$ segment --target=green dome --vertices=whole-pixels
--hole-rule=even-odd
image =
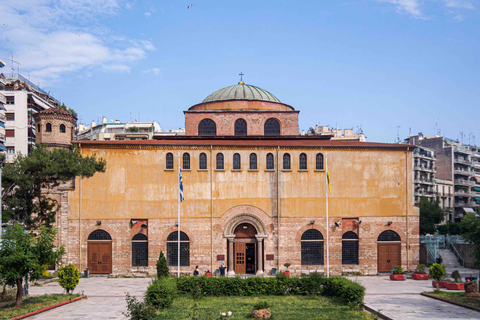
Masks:
[[[251,85],[244,84],[242,81],[238,84],[225,87],[214,92],[205,98],[202,103],[217,101],[236,100],[258,100],[271,102],[282,103],[274,95],[267,91],[258,87]]]

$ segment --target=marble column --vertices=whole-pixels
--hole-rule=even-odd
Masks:
[[[228,261],[228,276],[231,277],[235,276],[234,265],[234,236],[232,237],[228,237]]]
[[[264,253],[263,247],[264,247],[263,243],[263,239],[267,237],[266,235],[256,235],[257,241],[257,270],[256,274],[257,276],[261,276],[264,275],[263,259]]]

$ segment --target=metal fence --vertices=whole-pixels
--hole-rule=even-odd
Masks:
[[[438,250],[441,249],[445,249],[446,247],[445,241],[446,239],[444,235],[436,235],[434,236],[420,236],[420,243],[424,243],[426,245],[427,257],[427,264],[429,265],[435,263],[439,253]]]

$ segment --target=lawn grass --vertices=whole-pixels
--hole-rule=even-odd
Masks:
[[[465,297],[464,296],[464,292],[455,292],[439,291],[436,291],[432,292],[425,292],[429,294],[434,295],[457,302],[461,303],[480,308],[480,299]]]
[[[346,319],[350,320],[361,319],[365,319],[370,320],[375,318],[371,315],[359,309],[353,310],[339,300],[320,296],[291,296],[269,296],[247,297],[205,297],[196,301],[188,297],[176,297],[171,307],[160,312],[157,319],[171,320],[192,319],[195,302],[198,302],[198,308],[196,314],[196,319],[218,319],[221,312],[232,311],[232,316],[224,319],[232,320],[237,319],[251,319],[253,305],[261,301],[268,301],[272,315],[272,319],[292,320],[311,319]]]
[[[41,309],[71,299],[75,298],[80,296],[80,294],[72,294],[68,295],[58,294],[50,294],[52,295],[31,296],[23,299],[21,308],[16,310],[15,306],[6,308],[0,308],[0,319],[8,319]]]

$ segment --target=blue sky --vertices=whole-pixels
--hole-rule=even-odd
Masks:
[[[57,98],[77,111],[81,121],[87,123],[105,116],[109,119],[150,121],[155,120],[165,129],[184,127],[184,111],[218,89],[238,82],[241,71],[245,82],[268,90],[284,102],[299,110],[300,130],[319,124],[342,128],[362,128],[369,141],[395,142],[398,126],[401,139],[420,131],[428,135],[441,131],[446,136],[457,139],[463,130],[463,142],[480,144],[480,62],[479,1],[449,0],[365,0],[345,2],[337,1],[195,1],[63,0],[0,0],[0,58],[8,63],[3,73],[10,71],[10,58],[20,62],[20,73],[38,83]]]

